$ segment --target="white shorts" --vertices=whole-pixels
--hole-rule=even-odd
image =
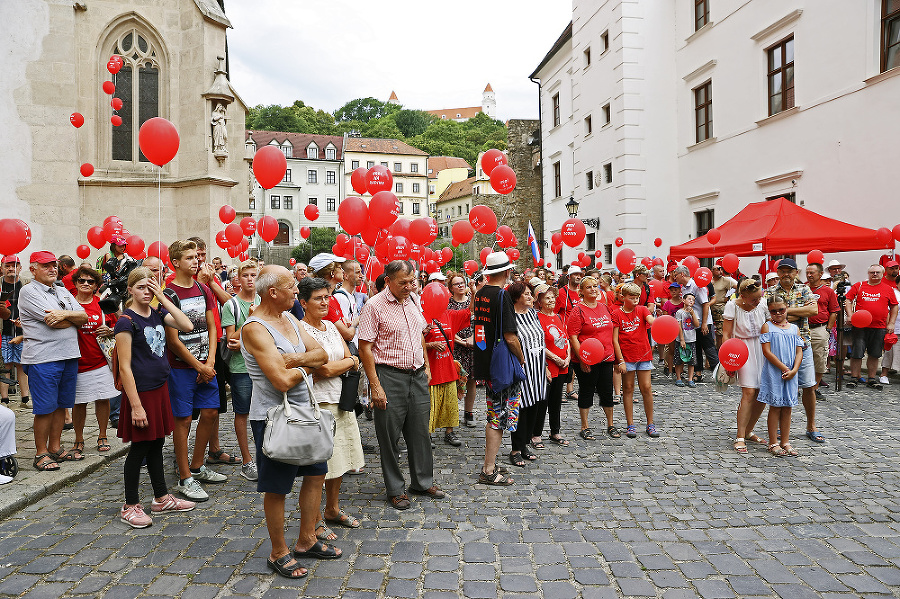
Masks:
[[[76,389],[75,404],[84,404],[99,400],[110,399],[120,394],[115,388],[112,372],[109,366],[105,365],[93,370],[78,373],[76,381]]]

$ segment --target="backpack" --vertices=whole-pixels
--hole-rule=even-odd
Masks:
[[[117,351],[117,344],[113,344],[111,352],[111,367],[113,375],[114,385],[117,390],[123,391],[123,384],[121,378],[119,362]],[[126,318],[130,321],[132,329],[132,337],[136,329],[132,318],[126,314],[122,313],[121,318]]]

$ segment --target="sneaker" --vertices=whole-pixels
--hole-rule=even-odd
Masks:
[[[192,511],[196,506],[195,502],[185,500],[178,498],[171,494],[168,494],[162,502],[158,502],[154,499],[151,504],[151,513],[182,512]]]
[[[879,381],[882,384],[886,385],[890,384],[889,380],[887,376],[880,376]]]
[[[474,428],[477,426],[475,421],[474,414],[465,414],[464,419],[464,423],[466,427],[470,428]]]
[[[241,465],[240,475],[246,479],[252,481],[258,481],[258,475],[257,466],[255,461],[251,461],[251,462]]]
[[[697,384],[694,381],[690,380],[692,381],[687,381],[687,386],[691,388],[696,388]]]
[[[152,524],[152,520],[143,510],[141,504],[137,504],[130,507],[123,506],[123,507],[120,513],[120,520],[134,528],[144,528],[148,527]]]
[[[660,436],[660,434],[657,430],[654,424],[648,424],[646,429],[646,433],[649,437],[654,438],[656,438]]]
[[[445,443],[457,447],[461,446],[462,442],[459,438],[455,432],[450,432],[445,434],[444,439]]]
[[[184,484],[178,484],[174,487],[174,491],[181,494],[188,499],[195,502],[203,502],[209,499],[208,495],[197,481],[192,477],[190,477],[184,481]]]
[[[198,472],[191,471],[192,477],[193,478],[201,482],[214,483],[219,483],[227,481],[227,476],[211,470],[202,464]]]
[[[818,402],[819,401],[825,401],[825,397],[817,388],[815,391],[815,396]]]
[[[679,379],[675,381],[675,385],[679,387],[685,387],[686,385],[684,381],[685,380]],[[693,383],[693,381],[690,382]]]
[[[636,433],[636,427],[633,425],[629,425],[627,428],[626,432],[626,436],[630,438],[636,438],[637,434]]]

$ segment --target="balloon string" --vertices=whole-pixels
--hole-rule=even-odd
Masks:
[[[158,182],[157,180],[158,186],[158,238],[157,249],[158,253],[161,253],[161,185],[161,166],[157,166]],[[158,257],[164,262],[165,262],[162,256]]]

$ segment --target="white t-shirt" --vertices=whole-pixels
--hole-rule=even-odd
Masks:
[[[358,310],[356,298],[347,293],[344,289],[339,287],[334,290],[333,295],[340,305],[343,316],[344,323],[349,326],[352,321],[358,316]],[[351,341],[355,344],[358,344],[358,329],[354,331],[354,336]]]

